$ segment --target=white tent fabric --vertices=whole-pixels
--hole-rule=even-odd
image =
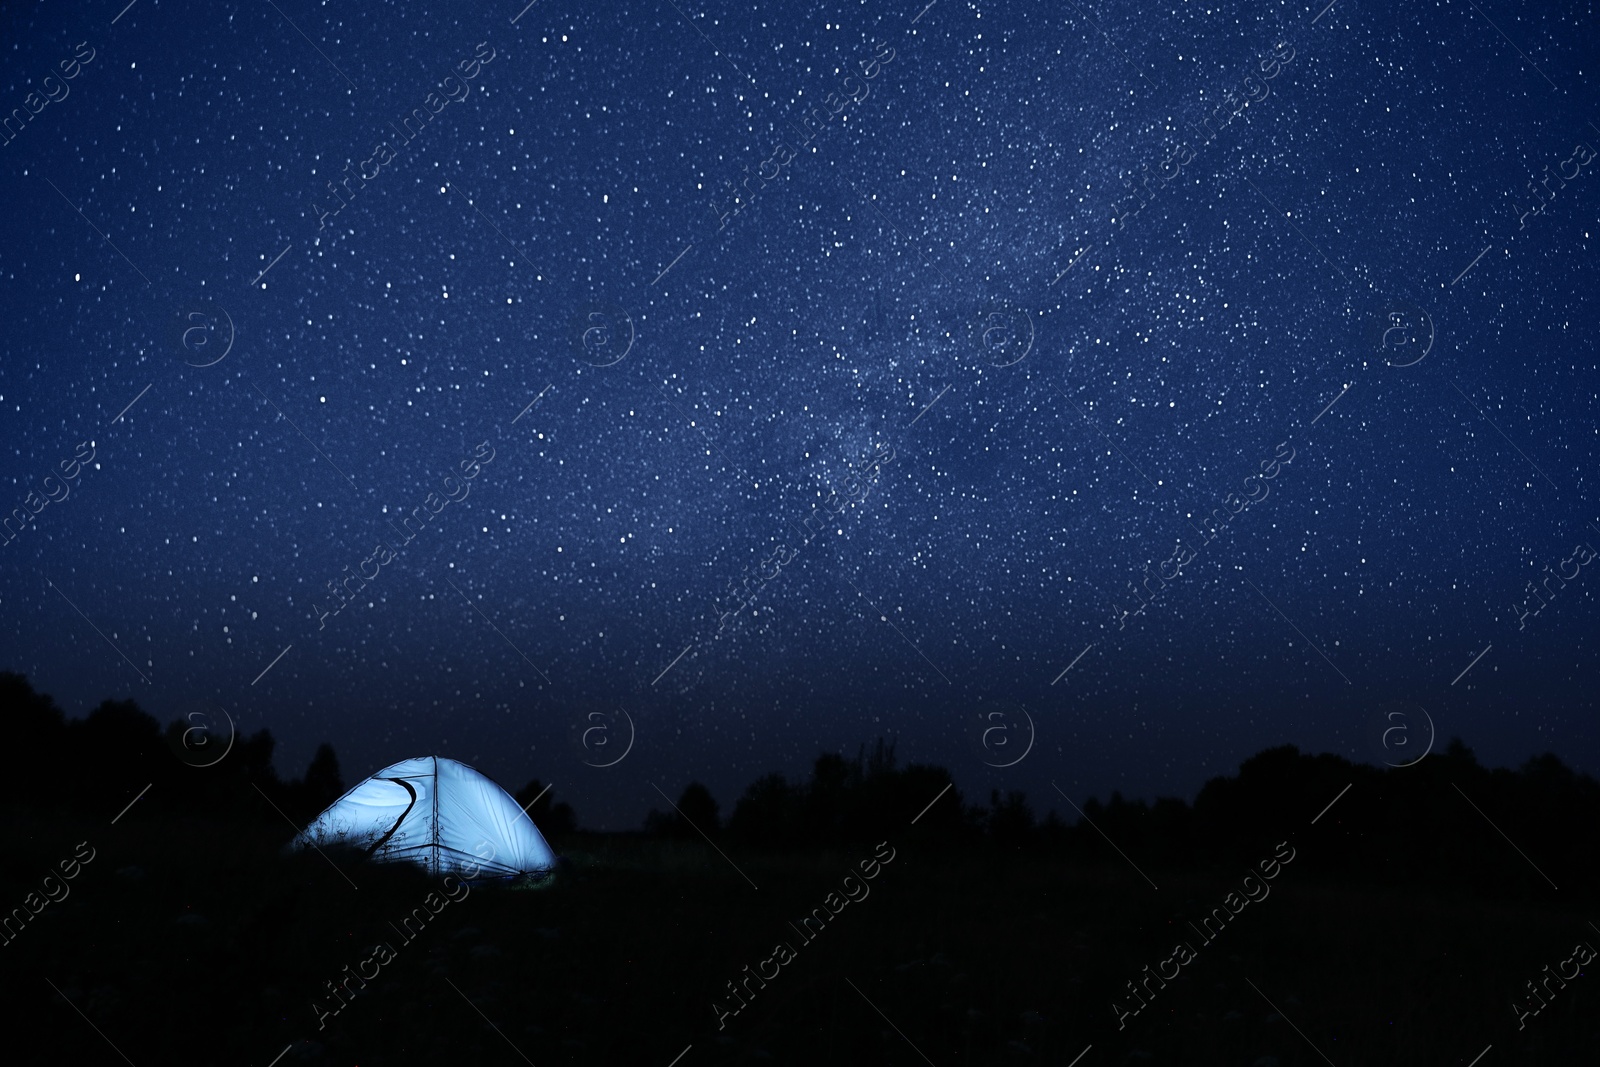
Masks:
[[[374,860],[416,862],[433,874],[510,875],[551,869],[555,864],[554,854],[532,821],[511,796],[490,779],[457,760],[429,756],[408,759],[383,768],[344,794],[291,842],[291,849],[334,844],[363,848]]]

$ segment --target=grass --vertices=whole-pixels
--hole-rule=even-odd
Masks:
[[[132,814],[117,825],[0,812],[10,851],[0,879],[0,907],[14,907],[83,839],[98,850],[61,903],[48,906],[0,951],[0,986],[18,1044],[50,1043],[52,1060],[89,1064],[131,1063],[265,1064],[346,1063],[373,1066],[469,1060],[500,1064],[666,1064],[691,1045],[680,1066],[740,1063],[1040,1064],[1100,1064],[1356,1065],[1467,1064],[1492,1042],[1482,1066],[1587,1062],[1600,1041],[1593,976],[1577,978],[1519,1033],[1509,1004],[1523,982],[1597,934],[1576,910],[1476,901],[1468,893],[1314,883],[1288,867],[1267,899],[1249,906],[1119,1033],[1110,1004],[1139,973],[1195,934],[1186,926],[1238,884],[1236,872],[1152,871],[1158,892],[1113,855],[1101,863],[905,850],[808,945],[788,925],[820,904],[872,845],[793,854],[719,853],[703,841],[583,834],[551,842],[567,861],[540,893],[484,885],[441,910],[408,942],[393,929],[439,885],[416,869],[361,864],[348,855],[282,855],[287,826],[239,825],[199,814],[169,821]],[[384,940],[396,956],[320,1031],[312,1002],[332,1002],[325,986]],[[769,956],[781,940],[798,954],[719,1031],[712,1001],[729,1002],[725,984]]]

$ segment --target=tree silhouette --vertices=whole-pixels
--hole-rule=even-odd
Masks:
[[[567,803],[553,803],[553,794],[542,785],[539,779],[534,779],[513,795],[517,802],[527,812],[537,828],[544,836],[569,834],[575,832],[577,827],[574,809]]]
[[[673,838],[686,838],[716,835],[720,830],[719,807],[707,788],[697,781],[691,781],[679,797],[675,812],[665,813],[652,809],[645,818],[645,831],[654,835]]]
[[[1315,840],[1294,863],[1298,875],[1333,883],[1364,882],[1482,898],[1536,900],[1549,883],[1591,880],[1600,870],[1600,838],[1570,831],[1600,820],[1600,783],[1545,752],[1515,768],[1485,768],[1460,737],[1405,768],[1377,767],[1281,744],[1251,755],[1231,774],[1208,779],[1191,804],[1179,799],[1084,798],[1081,818],[1063,819],[1053,810],[1039,820],[1022,792],[991,790],[986,804],[967,805],[947,768],[916,764],[898,768],[893,743],[880,738],[850,759],[837,752],[818,753],[803,783],[770,772],[748,784],[726,821],[706,785],[690,781],[671,812],[650,811],[646,831],[675,839],[717,834],[742,850],[796,850],[892,841],[898,847],[987,852],[989,859],[1068,858],[1075,864],[1137,860],[1140,868],[1224,871],[1254,864],[1278,842],[1315,828]],[[24,757],[0,789],[0,809],[106,819],[142,796],[130,821],[195,817],[257,823],[266,834],[287,836],[283,815],[304,825],[345,791],[333,746],[321,743],[301,779],[281,781],[273,767],[275,740],[267,730],[226,739],[208,732],[204,750],[184,742],[194,725],[179,719],[164,729],[132,700],[105,700],[83,719],[71,720],[20,673],[0,672],[0,734]],[[561,836],[577,829],[573,811],[534,780],[515,795],[543,834]],[[1540,865],[1484,862],[1485,850],[1503,849],[1507,837]],[[1111,855],[1108,836],[1125,856]]]
[[[346,792],[340,773],[337,757],[331,744],[324,742],[317,749],[309,765],[300,789],[300,798],[307,820],[314,818]]]
[[[987,819],[987,829],[989,834],[997,843],[1014,849],[1023,847],[1030,842],[1035,830],[1035,817],[1026,800],[1025,791],[1008,791],[1003,799],[997,789],[991,791],[991,810]]]
[[[677,807],[686,821],[707,835],[715,834],[720,829],[719,806],[705,786],[697,781],[689,784],[682,793],[677,803]]]
[[[65,754],[66,729],[64,716],[51,697],[35,692],[25,676],[12,672],[0,672],[0,733],[23,758],[16,761],[12,772],[0,788],[0,796],[11,803],[41,804],[54,799],[49,788],[50,777],[57,774],[51,765]]]

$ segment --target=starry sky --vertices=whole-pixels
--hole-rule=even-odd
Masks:
[[[1260,748],[1282,743],[1398,765],[1457,734],[1495,765],[1547,751],[1597,773],[1594,471],[1600,138],[1593,8],[1571,3],[1290,4],[930,3],[365,4],[284,0],[217,6],[117,0],[89,5],[12,4],[0,12],[0,277],[8,327],[0,333],[1,667],[22,671],[76,716],[108,697],[133,698],[164,721],[201,714],[223,731],[273,731],[280,773],[298,776],[321,740],[337,748],[347,783],[415,754],[462,758],[513,790],[537,776],[594,828],[625,829],[696,777],[723,802],[767,770],[801,775],[817,753],[893,737],[901,760],[947,765],[968,797],[1024,788],[1041,809],[1092,795],[1185,796]]]

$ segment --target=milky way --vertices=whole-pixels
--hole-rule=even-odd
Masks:
[[[1381,761],[1388,727],[1462,737],[1493,764],[1553,749],[1577,769],[1600,770],[1593,706],[1595,504],[1596,150],[1592,39],[1568,7],[1476,7],[1015,5],[479,6],[261,4],[203,11],[145,0],[118,11],[35,6],[5,12],[0,259],[8,326],[0,340],[4,534],[0,596],[11,625],[0,659],[80,716],[105,697],[131,697],[165,721],[221,708],[240,731],[272,730],[286,775],[330,740],[351,779],[415,754],[453,755],[508,785],[552,781],[589,826],[622,828],[694,777],[729,807],[744,784],[770,769],[799,774],[817,753],[897,737],[901,759],[948,765],[965,790],[1185,796],[1256,749],[1282,743]]]

